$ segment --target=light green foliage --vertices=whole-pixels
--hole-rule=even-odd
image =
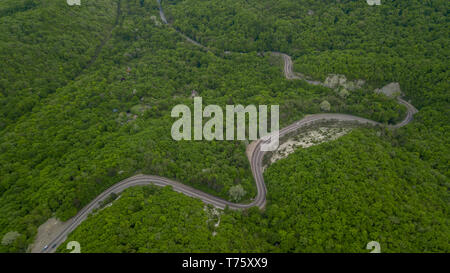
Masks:
[[[15,231],[12,231],[7,233],[3,236],[1,243],[6,246],[9,245],[15,241],[20,235],[21,234]]]
[[[207,226],[207,216],[203,209],[203,202],[173,192],[170,188],[147,187],[132,188],[124,192],[121,197],[110,207],[104,209],[88,219],[85,223],[70,236],[69,241],[79,241],[83,253],[94,252],[198,252],[206,250],[212,235]],[[67,251],[64,244],[60,247],[60,251]],[[192,230],[197,230],[193,234]]]
[[[65,0],[58,1],[52,0],[27,0],[13,1],[7,0],[0,3],[0,57],[1,61],[0,72],[0,130],[31,111],[40,107],[39,102],[50,96],[82,72],[83,68],[87,67],[92,59],[97,54],[96,50],[107,36],[116,19],[117,1],[103,0],[85,0],[82,7],[69,7]]]
[[[320,106],[321,110],[327,112],[331,110],[331,106],[329,102],[325,100],[326,101],[321,102]]]
[[[268,192],[268,203],[263,213],[254,208],[244,211],[225,211],[220,217],[220,225],[216,228],[207,225],[206,213],[201,202],[165,188],[134,188],[129,190],[110,207],[85,221],[66,241],[78,240],[87,252],[162,252],[169,251],[194,252],[198,251],[215,252],[344,252],[367,253],[366,244],[372,240],[380,243],[382,252],[449,252],[448,237],[450,233],[447,200],[448,179],[434,170],[416,155],[400,147],[394,147],[385,141],[388,135],[379,136],[379,131],[364,129],[355,129],[349,134],[333,142],[298,150],[287,158],[278,161],[267,169],[265,176]],[[217,235],[212,236],[213,229]]]
[[[143,113],[144,111],[148,109],[149,108],[145,105],[137,105],[133,106],[130,110],[132,114],[139,115]]]
[[[349,94],[348,90],[344,88],[343,89],[339,91],[339,96],[343,98],[346,98]]]
[[[265,176],[272,206],[268,207],[266,213],[271,216],[270,225],[280,231],[275,240],[283,251],[302,252],[363,252],[367,243],[374,240],[381,244],[382,252],[449,252],[448,237],[450,233],[448,213],[448,178],[432,169],[429,163],[422,161],[417,155],[399,147],[394,147],[379,137],[371,130],[353,130],[351,133],[335,141],[305,149],[301,149],[285,159],[278,161],[267,170]]]
[[[234,202],[239,202],[245,195],[246,194],[245,191],[241,185],[238,185],[230,187],[229,192],[229,194],[231,198]]]
[[[388,251],[447,251],[445,240],[447,221],[449,143],[448,66],[445,58],[448,54],[448,24],[445,19],[447,1],[421,1],[387,2],[379,7],[371,7],[362,1],[325,1],[259,0],[163,1],[163,6],[174,26],[212,49],[207,53],[189,42],[167,25],[156,26],[151,16],[160,16],[155,0],[83,1],[81,6],[69,7],[64,1],[4,0],[0,5],[0,193],[0,237],[13,230],[21,234],[12,244],[0,247],[0,252],[24,252],[35,236],[38,226],[53,216],[67,220],[100,193],[112,185],[136,173],[154,174],[174,179],[203,191],[228,199],[230,189],[237,184],[246,192],[240,202],[248,202],[256,193],[243,141],[173,141],[170,134],[173,119],[169,111],[179,103],[192,107],[191,90],[197,90],[205,104],[280,105],[280,121],[282,127],[308,114],[321,112],[320,103],[327,100],[335,112],[348,113],[392,124],[404,119],[406,109],[393,100],[371,91],[393,81],[399,81],[407,96],[420,110],[413,123],[400,130],[383,133],[383,139],[361,132],[329,146],[297,153],[267,170],[269,199],[267,211],[225,212],[214,237],[204,229],[201,202],[174,193],[158,190],[147,196],[133,189],[84,224],[72,236],[89,237],[90,242],[83,241],[82,249],[93,251],[133,252],[158,251],[364,251],[364,239],[380,239]],[[343,73],[350,79],[366,79],[369,85],[343,97],[333,90],[284,79],[279,61],[258,52],[279,50],[292,55],[297,70],[320,80],[332,73]],[[371,209],[371,204],[359,197],[373,195],[382,198],[378,184],[386,195],[387,209]],[[323,197],[315,209],[302,201],[303,186],[314,186],[305,198]],[[345,181],[338,199],[329,192],[335,189],[320,187]],[[155,215],[151,220],[159,229],[151,230],[140,224],[147,215]],[[336,168],[340,177],[318,177],[319,184],[310,184],[316,175],[329,173]],[[338,200],[346,205],[333,216],[327,206],[335,205]],[[381,220],[380,226],[366,227],[366,217]],[[347,202],[355,202],[364,206],[359,215]],[[361,162],[373,153],[379,157],[379,161]],[[181,231],[178,225],[192,214],[191,219]],[[223,49],[246,52],[242,54],[223,54]],[[136,217],[120,226],[121,218]],[[312,234],[312,230],[323,231],[323,237]],[[348,228],[356,236],[343,235]],[[122,242],[117,244],[103,232]],[[333,227],[321,218],[334,221]],[[412,208],[420,213],[410,214]],[[355,168],[362,165],[365,171]]]

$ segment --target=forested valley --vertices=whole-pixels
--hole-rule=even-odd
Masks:
[[[398,147],[394,147],[387,141],[391,136],[387,135],[379,136],[375,130],[357,130],[335,141],[300,150],[271,166],[265,173],[269,203],[264,213],[255,208],[242,212],[228,210],[221,215],[219,225],[215,226],[218,221],[201,202],[175,193],[167,189],[131,189],[111,206],[99,212],[82,224],[66,241],[79,241],[83,252],[346,252],[367,253],[366,244],[374,239],[381,244],[383,252],[448,252],[448,178],[432,169],[416,155]],[[67,251],[64,244],[59,250]]]
[[[281,127],[310,114],[323,112],[320,106],[323,101],[330,102],[329,112],[352,114],[392,125],[404,118],[406,110],[394,100],[372,91],[391,82],[399,82],[406,98],[420,110],[410,125],[397,130],[382,128],[359,128],[337,140],[298,151],[268,167],[264,174],[268,192],[268,202],[265,210],[224,211],[217,215],[200,201],[165,188],[139,187],[126,190],[117,200],[89,217],[67,239],[80,241],[83,252],[364,252],[367,242],[374,240],[381,242],[383,252],[449,252],[449,130],[450,119],[448,70],[449,44],[448,1],[384,1],[382,6],[371,7],[364,1],[224,0],[167,0],[161,2],[171,25],[161,23],[157,0],[84,0],[81,6],[68,6],[63,0],[4,0],[0,5],[0,237],[12,232],[18,234],[9,244],[0,244],[0,252],[26,252],[33,241],[39,226],[52,216],[66,222],[96,196],[112,185],[139,172],[171,178],[222,198],[230,199],[229,189],[240,184],[246,193],[239,202],[248,202],[257,194],[246,153],[246,141],[174,141],[171,137],[171,109],[178,104],[192,105],[194,92],[203,98],[203,104],[280,105]],[[265,52],[280,51],[292,56],[297,71],[323,81],[329,74],[345,74],[350,80],[365,79],[367,85],[343,95],[335,90],[284,78],[281,59]],[[206,51],[187,41],[177,30],[211,49]],[[66,251],[64,243],[58,250]]]

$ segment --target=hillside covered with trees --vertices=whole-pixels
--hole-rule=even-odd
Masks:
[[[128,190],[110,206],[89,217],[68,239],[80,241],[84,252],[199,252],[203,251],[284,252],[365,252],[367,242],[378,239],[385,252],[449,252],[449,125],[448,64],[449,46],[448,1],[384,1],[382,6],[370,7],[363,1],[255,1],[182,0],[162,2],[170,25],[161,23],[157,0],[83,0],[82,6],[69,6],[63,1],[5,0],[0,3],[0,163],[0,238],[12,233],[15,237],[0,246],[0,252],[25,252],[33,241],[39,226],[53,216],[65,221],[72,217],[96,196],[112,185],[139,172],[171,178],[201,190],[231,200],[230,189],[239,184],[247,193],[239,202],[248,202],[257,194],[245,150],[247,141],[173,141],[170,132],[173,121],[169,113],[176,104],[193,105],[193,91],[203,98],[203,104],[280,105],[280,124],[284,126],[309,114],[323,112],[320,106],[323,101],[329,101],[331,112],[352,114],[392,125],[405,117],[405,109],[394,100],[372,91],[390,82],[399,82],[407,98],[420,110],[412,124],[398,130],[360,128],[338,140],[298,151],[268,168],[264,174],[269,194],[266,210],[224,211],[216,228],[203,203],[165,188],[141,187]],[[344,74],[350,79],[364,79],[368,84],[345,94],[298,80],[286,80],[279,57],[262,52],[279,51],[292,55],[297,71],[323,81],[331,73]],[[210,48],[206,51],[187,41],[177,30]]]
[[[90,217],[66,241],[79,241],[83,252],[346,252],[367,253],[366,244],[374,240],[379,242],[383,252],[449,252],[447,190],[448,182],[446,177],[434,171],[416,155],[398,147],[392,147],[386,140],[391,136],[385,135],[380,138],[377,131],[359,129],[335,141],[300,150],[271,166],[265,174],[269,195],[269,202],[263,214],[256,209],[244,212],[228,211],[221,215],[219,225],[215,226],[218,220],[212,216],[201,202],[174,192],[168,188],[158,189],[147,187],[129,190],[111,206]],[[67,251],[64,243],[59,251]]]

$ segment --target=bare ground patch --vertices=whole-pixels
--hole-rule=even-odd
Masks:
[[[39,253],[44,247],[50,243],[53,238],[55,234],[59,234],[69,223],[69,221],[65,222],[62,222],[55,218],[51,218],[48,220],[38,228],[38,232],[35,239],[34,243],[29,247],[29,251],[32,253]],[[52,247],[49,244],[48,248]]]
[[[264,170],[270,165],[279,160],[285,158],[299,148],[306,148],[326,142],[338,139],[340,137],[345,135],[351,131],[351,127],[320,127],[316,128],[312,128],[296,135],[290,136],[282,142],[276,151],[272,152],[268,158],[270,159],[264,165]]]

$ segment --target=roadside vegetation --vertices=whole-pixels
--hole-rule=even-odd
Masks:
[[[245,151],[246,143],[235,141],[173,141],[170,134],[173,121],[169,113],[176,104],[192,105],[193,90],[203,98],[203,104],[280,105],[281,127],[310,114],[322,112],[321,104],[327,100],[330,112],[349,113],[391,125],[404,118],[405,109],[394,100],[372,91],[391,81],[399,81],[406,95],[420,110],[413,123],[397,131],[359,129],[335,141],[296,152],[267,169],[266,178],[269,202],[266,211],[225,212],[213,237],[206,222],[202,202],[165,189],[129,189],[119,199],[84,222],[69,238],[79,240],[85,252],[207,251],[363,251],[367,241],[378,239],[387,251],[448,251],[449,121],[448,82],[448,25],[442,12],[449,5],[442,1],[402,3],[388,2],[378,11],[357,1],[272,1],[273,8],[267,8],[269,1],[162,1],[175,27],[201,43],[213,48],[213,52],[207,52],[188,42],[170,26],[160,23],[157,2],[152,0],[86,1],[79,7],[69,7],[62,1],[3,1],[0,5],[0,57],[3,61],[0,71],[0,239],[8,234],[0,252],[25,252],[40,225],[53,216],[66,221],[108,187],[136,173],[159,175],[177,180],[206,192],[231,200],[248,201],[257,194]],[[322,79],[329,73],[342,73],[353,79],[367,79],[365,88],[344,92],[285,79],[278,61],[259,51],[281,51],[293,55],[297,71]],[[383,31],[398,32],[397,40],[379,40],[388,36]],[[224,20],[232,15],[237,19],[230,30]],[[365,220],[369,214],[378,222],[370,227]],[[205,23],[199,14],[216,13]],[[213,54],[223,50],[242,51],[247,53]],[[361,33],[346,19],[362,26]],[[386,207],[383,211],[380,199],[383,193]],[[333,169],[338,176],[326,177]],[[344,210],[332,212],[339,204]],[[395,25],[398,16],[405,22]],[[304,19],[310,8],[314,14]],[[373,48],[384,48],[376,55]],[[143,215],[154,215],[144,222]],[[122,218],[126,224],[115,225]],[[331,193],[339,188],[337,197]]]
[[[449,252],[448,237],[449,231],[447,177],[435,171],[415,154],[400,147],[393,147],[387,140],[390,136],[374,129],[355,129],[350,133],[334,141],[303,149],[299,149],[287,158],[279,160],[266,170],[265,176],[268,192],[268,203],[264,213],[254,208],[243,212],[227,211],[221,215],[220,225],[216,228],[208,227],[202,202],[164,188],[146,187],[128,190],[110,207],[89,218],[77,229],[59,249],[64,252],[67,242],[74,240],[80,242],[83,252],[279,252],[346,252],[367,253],[366,244],[371,241],[379,241],[382,252]]]

